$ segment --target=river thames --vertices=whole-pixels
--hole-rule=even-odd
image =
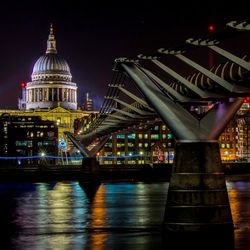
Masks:
[[[75,250],[92,249],[96,250],[109,249],[131,249],[154,250],[163,248],[161,231],[169,182],[154,182],[150,183],[140,182],[104,182],[95,191],[87,189],[75,181],[60,182],[13,183],[9,182],[0,183],[0,195],[1,203],[0,210],[1,232],[1,249],[12,249],[27,250],[32,249]],[[240,250],[250,250],[250,175],[235,176],[227,176],[227,186],[235,229],[234,234],[235,241],[233,249]],[[175,249],[173,245],[166,249]]]

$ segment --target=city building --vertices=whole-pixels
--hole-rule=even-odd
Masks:
[[[174,155],[174,151],[175,141],[171,132],[163,123],[156,122],[155,124],[151,125],[142,125],[136,128],[121,132],[114,133],[104,147],[98,154],[98,157],[100,164],[134,164],[157,163],[173,163]]]
[[[113,133],[102,149],[98,152],[97,157],[100,164],[133,164],[156,163],[172,163],[174,158],[174,152],[175,140],[171,132],[166,125],[161,122],[157,121],[153,123],[146,123],[137,127],[127,129]],[[83,134],[88,130],[92,123],[97,117],[96,113],[92,113],[90,116],[75,120],[74,129],[75,136]]]
[[[173,163],[174,154],[175,138],[171,132],[163,122],[158,122],[153,125],[147,126],[140,126],[137,128],[120,131],[112,134],[102,150],[98,154],[97,158],[101,164],[132,164],[155,163]],[[220,151],[222,161],[245,161],[250,162],[250,106],[249,101],[245,101],[240,109],[226,127],[218,140]],[[90,116],[77,119],[74,124],[74,134],[79,135],[87,131],[91,124],[96,118],[96,114],[92,113]],[[197,111],[194,112],[197,116]],[[201,114],[205,112],[206,111],[202,111]]]
[[[91,97],[89,92],[87,92],[85,96],[85,99],[83,103],[83,110],[86,111],[93,111],[94,109],[93,99]]]
[[[55,123],[51,121],[46,121],[42,120],[39,116],[15,116],[5,113],[0,116],[0,152],[1,160],[10,163],[18,165],[38,164],[52,164],[56,161],[53,157],[58,155],[57,136],[58,138],[58,129]],[[53,156],[49,159],[48,156]]]
[[[222,161],[232,161],[236,160],[237,153],[238,149],[238,143],[239,139],[238,134],[237,119],[235,116],[234,119],[230,121],[230,122],[226,127],[222,134],[220,136],[218,142],[219,140],[220,152]]]
[[[34,64],[30,82],[20,82],[21,95],[18,101],[18,110],[0,110],[0,115],[4,113],[8,113],[12,116],[40,116],[42,120],[49,120],[55,122],[58,128],[58,141],[64,137],[64,131],[68,131],[72,132],[74,131],[73,127],[75,119],[86,117],[90,114],[90,112],[81,110],[78,106],[77,97],[77,84],[72,81],[72,77],[69,66],[66,60],[59,55],[58,54],[56,46],[56,41],[52,25],[51,24],[47,43],[47,47],[44,55],[40,56]],[[64,138],[67,144],[71,143],[65,138]]]

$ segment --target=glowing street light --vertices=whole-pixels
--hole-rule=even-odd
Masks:
[[[44,157],[45,157],[46,153],[45,155],[45,152],[41,152],[41,156]]]

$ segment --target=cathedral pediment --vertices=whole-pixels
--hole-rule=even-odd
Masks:
[[[68,113],[66,114],[72,113],[70,111],[65,109],[61,107],[57,107],[55,108],[50,110],[48,113]]]

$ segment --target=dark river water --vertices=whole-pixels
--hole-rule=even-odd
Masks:
[[[116,183],[108,182],[101,184],[97,190],[90,190],[77,182],[60,182],[38,183],[0,183],[0,198],[1,202],[0,211],[1,238],[0,249],[40,250],[47,249],[63,250],[70,249],[75,250],[92,249],[96,250],[109,249],[143,249],[162,249],[161,227],[163,219],[169,182],[148,183],[138,182],[120,182]],[[234,250],[250,250],[250,176],[229,176],[227,180],[227,185],[235,229],[234,234],[235,239]],[[169,246],[165,249],[175,249]]]

